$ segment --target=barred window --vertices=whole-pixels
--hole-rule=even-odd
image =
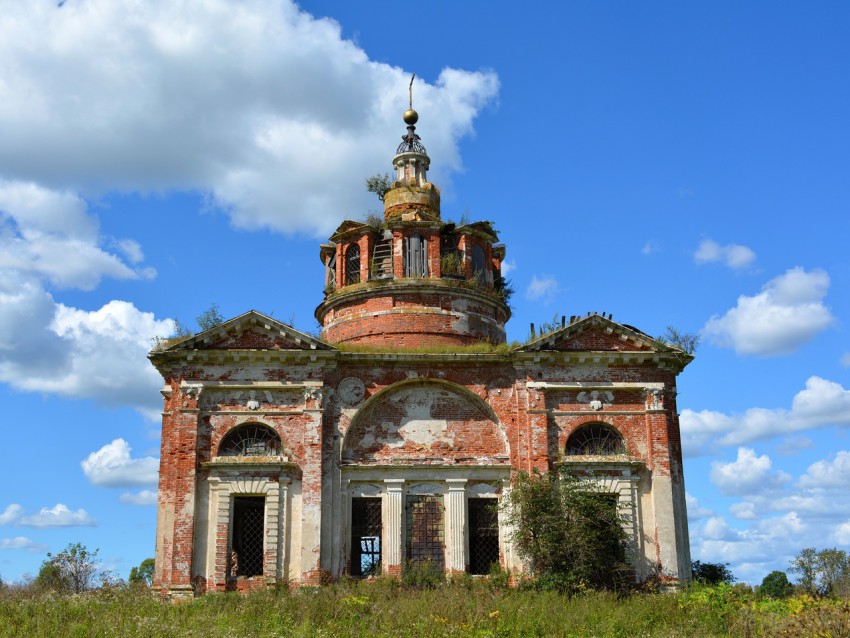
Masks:
[[[230,558],[230,576],[242,576],[249,577],[263,574],[264,517],[265,497],[247,496],[249,497],[235,497],[233,501],[232,547]]]
[[[352,244],[347,248],[346,253],[345,265],[346,269],[346,276],[345,280],[347,285],[355,284],[360,282],[360,248],[358,244]]]
[[[590,455],[609,456],[626,454],[626,448],[622,437],[616,429],[604,423],[590,423],[581,426],[571,434],[567,442],[566,449],[566,455]]]
[[[228,433],[223,439],[219,447],[219,456],[276,456],[280,454],[281,443],[278,434],[268,426],[257,424],[250,424],[238,427]]]

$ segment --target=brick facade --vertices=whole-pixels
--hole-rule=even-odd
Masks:
[[[657,574],[677,581],[691,578],[675,378],[693,357],[598,313],[572,319],[559,330],[517,348],[468,349],[469,344],[503,344],[509,311],[500,270],[505,251],[489,222],[455,226],[440,219],[439,191],[424,180],[429,161],[423,150],[400,149],[394,161],[399,179],[386,197],[385,227],[377,228],[358,222],[345,221],[320,252],[327,269],[325,298],[315,312],[324,329],[321,340],[253,311],[149,355],[165,381],[156,553],[156,587],[174,597],[230,588],[244,590],[276,582],[315,583],[353,573],[398,573],[424,551],[450,574],[471,570],[471,553],[483,546],[471,537],[467,517],[473,499],[500,499],[514,470],[577,471],[594,479],[626,509],[632,563],[639,582]],[[522,570],[503,520],[499,524],[496,560],[506,569]],[[613,437],[616,448],[577,448],[574,442],[597,430]],[[360,248],[359,281],[347,285],[346,254],[352,244]],[[367,511],[375,520],[361,529]]]

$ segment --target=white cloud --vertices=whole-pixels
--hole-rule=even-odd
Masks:
[[[407,105],[408,71],[369,59],[365,52],[341,36],[339,24],[329,19],[315,19],[287,0],[208,0],[198,3],[174,3],[167,0],[92,0],[66,3],[6,3],[0,28],[0,59],[4,63],[0,91],[0,175],[89,194],[114,190],[156,190],[189,189],[207,192],[240,228],[267,227],[286,232],[304,231],[326,236],[347,212],[365,211],[373,201],[362,185],[366,175],[389,170],[397,139],[405,130],[400,116]],[[434,175],[445,189],[449,174],[462,168],[458,139],[473,132],[472,124],[479,111],[494,100],[500,83],[493,72],[470,72],[445,68],[432,84],[416,79],[413,102],[421,116],[418,130],[434,162]]]
[[[124,279],[151,276],[151,269],[134,270],[117,256],[103,249],[97,220],[88,213],[84,201],[71,193],[48,190],[31,183],[0,181],[0,380],[20,389],[94,399],[106,405],[129,404],[153,418],[159,405],[155,392],[161,381],[146,359],[152,337],[171,332],[171,322],[155,320],[152,314],[140,312],[127,302],[113,301],[94,311],[79,310],[56,303],[46,286],[92,289],[105,277]],[[136,265],[144,258],[139,245],[131,240],[110,240]]]
[[[501,273],[503,277],[507,277],[508,274],[516,269],[516,262],[513,260],[507,260],[507,259],[501,263]]]
[[[821,460],[810,465],[806,473],[799,480],[800,487],[807,488],[826,488],[850,490],[850,451],[839,451],[832,460]]]
[[[848,352],[843,355],[842,356],[840,360],[842,366],[845,367],[850,367],[850,352]]]
[[[89,455],[81,464],[84,473],[93,485],[108,487],[123,487],[156,484],[158,479],[159,460],[152,457],[146,457],[135,459],[131,458],[131,448],[124,439],[118,438]]]
[[[49,190],[31,182],[13,182],[0,180],[0,272],[13,271],[21,276],[47,280],[56,287],[90,290],[96,286],[102,278],[133,279],[152,276],[149,269],[137,271],[127,265],[118,257],[101,249],[97,218],[88,214],[85,202],[79,197],[66,191]],[[133,263],[138,263],[142,256],[138,244],[129,240],[118,241],[125,251],[130,251]]]
[[[157,505],[157,492],[149,490],[142,490],[136,493],[131,493],[127,492],[120,495],[119,500],[121,502],[127,504],[142,506]]]
[[[172,329],[170,321],[156,320],[153,314],[140,311],[129,302],[111,301],[96,311],[85,311],[55,303],[51,295],[34,284],[26,283],[18,292],[11,294],[0,293],[0,380],[20,389],[39,392],[50,392],[66,396],[92,398],[105,405],[131,405],[152,419],[156,419],[161,404],[155,392],[161,385],[161,378],[146,358],[153,336],[169,334]]]
[[[32,552],[39,553],[46,551],[48,549],[48,545],[43,543],[37,543],[28,538],[21,536],[11,538],[4,538],[0,539],[0,550],[19,549]]]
[[[788,354],[796,350],[834,322],[834,317],[822,301],[827,293],[830,282],[828,274],[821,270],[806,271],[801,268],[794,268],[768,282],[759,294],[752,296],[740,296],[736,307],[729,310],[722,316],[713,316],[703,328],[703,334],[719,347],[732,347],[738,354],[765,356]]]
[[[830,425],[850,425],[850,392],[837,383],[813,375],[806,382],[806,387],[794,396],[790,410],[781,408],[751,408],[740,414],[727,414],[709,410],[695,411],[688,409],[682,411],[680,418],[684,453],[689,456],[697,455],[705,451],[710,444],[735,445]]]
[[[790,476],[783,472],[772,472],[772,463],[768,455],[756,456],[753,449],[740,447],[737,451],[737,460],[727,463],[713,461],[710,476],[712,481],[723,493],[731,495],[749,494],[773,490],[790,480]]]
[[[842,545],[850,545],[850,519],[837,527],[834,535],[836,542]]]
[[[645,243],[641,251],[644,256],[647,256],[656,252],[660,249],[658,245],[655,241],[650,240]]]
[[[689,521],[695,521],[715,515],[715,512],[707,508],[702,507],[699,503],[696,497],[686,492],[686,504]]]
[[[558,291],[559,287],[557,280],[553,276],[547,275],[538,276],[534,275],[526,290],[526,298],[531,301],[542,301],[546,303],[550,302]]]
[[[44,507],[36,514],[20,517],[18,525],[38,528],[53,527],[88,526],[93,526],[96,524],[93,518],[83,509],[79,509],[75,511],[70,510],[66,505],[59,503],[51,508]]]
[[[18,504],[13,503],[8,506],[0,516],[0,525],[11,525],[17,522],[23,514],[23,508]]]
[[[715,262],[720,262],[732,269],[739,269],[744,268],[752,264],[756,258],[756,254],[749,248],[743,245],[731,244],[724,246],[718,244],[710,239],[704,239],[700,243],[697,249],[694,253],[694,261],[699,264]]]

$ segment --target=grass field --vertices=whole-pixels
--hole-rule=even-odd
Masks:
[[[180,604],[165,603],[144,589],[105,588],[78,595],[39,594],[31,588],[6,588],[0,591],[0,635],[15,637],[43,636],[51,638],[197,636],[231,637],[326,636],[427,636],[524,637],[529,636],[598,637],[818,636],[827,637],[850,636],[850,606],[845,602],[799,596],[782,601],[758,599],[747,586],[700,587],[681,594],[638,593],[622,596],[591,591],[570,598],[551,592],[500,589],[485,581],[468,580],[427,589],[404,589],[392,580],[369,583],[342,583],[325,587],[261,591],[249,595],[213,594]]]

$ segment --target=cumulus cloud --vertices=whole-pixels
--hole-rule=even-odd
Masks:
[[[47,281],[59,288],[93,289],[103,277],[122,279],[134,279],[153,276],[153,269],[136,270],[127,265],[117,256],[103,249],[96,218],[88,214],[85,202],[78,196],[66,191],[54,191],[30,182],[0,181],[0,272],[11,270],[24,277],[30,276]],[[129,252],[132,263],[139,263],[143,258],[140,247],[130,240],[120,240],[115,243],[125,254]]]
[[[79,509],[75,511],[70,510],[66,505],[59,503],[51,508],[44,507],[36,514],[25,516],[21,516],[16,525],[40,528],[55,527],[88,526],[93,526],[96,524],[93,518],[83,509]]]
[[[48,549],[48,545],[43,543],[37,543],[28,538],[21,536],[11,538],[4,538],[0,539],[0,550],[18,549],[38,553],[44,552]]]
[[[503,277],[507,277],[508,274],[516,269],[516,262],[513,260],[507,260],[507,259],[501,263],[501,273]]]
[[[160,404],[155,392],[161,385],[161,379],[146,357],[154,336],[170,334],[173,325],[167,320],[157,320],[152,313],[139,311],[133,304],[122,301],[112,301],[95,311],[85,311],[56,303],[50,294],[35,284],[28,283],[15,293],[0,293],[0,380],[20,389],[39,392],[50,392],[66,396],[92,398],[104,405],[131,405],[152,419],[156,419]]]
[[[837,527],[834,535],[836,542],[842,545],[850,545],[850,519]]]
[[[718,244],[710,239],[704,239],[700,243],[693,256],[696,263],[700,264],[718,262],[723,264],[732,269],[742,269],[752,264],[756,258],[756,253],[746,246],[734,244],[722,246]]]
[[[706,451],[716,444],[727,445],[738,445],[754,441],[830,425],[850,425],[850,392],[839,384],[813,375],[806,382],[806,387],[794,396],[790,409],[753,407],[742,413],[727,414],[710,410],[695,411],[688,409],[683,410],[680,417],[683,447],[686,456],[694,456]]]
[[[806,488],[829,488],[850,490],[850,451],[839,451],[832,460],[821,460],[810,465],[806,473],[799,479],[799,486]]]
[[[124,492],[119,498],[120,502],[133,505],[142,506],[157,505],[157,494],[155,491],[147,490],[142,490],[136,493]]]
[[[0,525],[10,525],[17,522],[23,514],[23,508],[18,504],[13,503],[8,506],[0,516]]]
[[[829,309],[822,303],[831,282],[828,275],[824,270],[807,271],[798,267],[789,270],[765,284],[761,292],[753,296],[740,295],[736,306],[721,316],[714,315],[703,328],[703,334],[717,346],[733,348],[738,354],[764,356],[788,354],[796,350],[834,322],[834,318]]]
[[[0,181],[0,379],[19,389],[90,398],[108,405],[129,404],[154,417],[158,406],[155,391],[161,381],[145,357],[153,337],[170,333],[170,321],[157,321],[151,313],[143,313],[127,302],[113,301],[94,311],[84,311],[58,304],[47,287],[91,290],[105,277],[126,279],[152,276],[153,270],[139,265],[144,258],[141,247],[133,240],[113,240],[100,237],[98,222],[79,197],[70,193],[50,190],[31,183]],[[111,242],[134,266],[104,247]]]
[[[155,485],[158,480],[159,459],[151,457],[132,459],[130,445],[123,438],[118,438],[89,455],[81,464],[84,473],[92,484],[105,487],[122,487],[146,485]]]
[[[789,476],[774,470],[767,455],[758,456],[753,450],[743,449],[735,462],[714,464],[711,475],[712,481],[719,484],[721,491],[739,498],[729,508],[729,512],[737,521],[733,527],[722,516],[714,514],[696,519],[691,517],[691,538],[694,557],[702,560],[731,562],[733,571],[739,578],[746,579],[749,573],[759,578],[773,569],[787,569],[788,561],[804,546],[824,546],[825,539],[842,544],[850,544],[850,502],[847,498],[850,452],[843,449],[830,458],[814,462],[797,481],[791,481]]]
[[[688,517],[689,521],[695,521],[715,515],[714,511],[713,511],[700,505],[696,497],[686,492],[686,502]]]
[[[772,472],[772,460],[766,455],[757,456],[753,449],[740,447],[735,461],[726,463],[717,461],[712,463],[710,477],[712,481],[724,494],[733,495],[750,494],[754,492],[770,491],[789,481],[791,477],[782,471]]]
[[[559,287],[558,283],[555,277],[548,275],[543,275],[539,277],[534,275],[526,290],[526,298],[531,301],[542,301],[546,303],[550,302],[558,291]]]
[[[370,60],[366,53],[341,35],[339,24],[330,19],[315,19],[288,0],[207,0],[201,3],[174,3],[167,0],[92,0],[66,3],[7,3],[0,26],[0,58],[3,62],[3,82],[0,86],[0,175],[89,194],[114,190],[201,190],[240,227],[327,235],[346,213],[366,210],[372,199],[362,186],[364,176],[388,169],[395,143],[405,129],[400,117],[407,104],[408,71]],[[443,180],[462,167],[458,139],[471,133],[475,116],[497,96],[499,82],[494,72],[445,69],[432,83],[416,80],[413,99],[421,116],[419,130],[434,162],[434,177]]]

